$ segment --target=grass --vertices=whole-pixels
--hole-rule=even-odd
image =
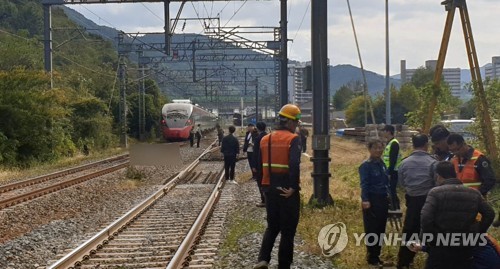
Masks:
[[[263,233],[266,228],[262,221],[251,217],[250,214],[240,213],[242,214],[235,214],[232,216],[238,216],[231,219],[229,223],[229,227],[233,227],[229,231],[222,247],[223,253],[225,252],[229,253],[233,252],[237,252],[240,245],[238,242],[238,240],[246,235],[257,232]]]
[[[88,156],[81,154],[75,155],[74,157],[62,159],[54,163],[42,164],[38,166],[27,169],[11,168],[0,167],[0,183],[11,179],[26,178],[33,177],[39,175],[45,174],[56,171],[61,169],[79,165],[86,161],[93,161],[98,160],[115,155],[122,154],[126,151],[119,148],[115,148],[102,152],[93,152]]]

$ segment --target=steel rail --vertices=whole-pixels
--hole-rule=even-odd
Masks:
[[[47,268],[49,269],[72,268],[81,265],[81,261],[89,258],[96,250],[100,249],[105,245],[136,219],[144,212],[150,208],[153,204],[161,198],[168,192],[177,185],[177,183],[192,171],[199,163],[201,157],[207,153],[216,142],[215,140],[202,154],[187,167],[183,170],[163,187],[141,202],[121,217],[99,232],[91,238],[59,260]]]
[[[21,203],[25,201],[31,200],[44,195],[75,185],[88,180],[94,178],[110,173],[123,168],[129,165],[129,161],[127,160],[122,163],[113,166],[90,174],[79,177],[66,181],[43,188],[26,193],[13,197],[7,198],[9,199],[0,200],[0,209],[2,209]]]
[[[190,260],[191,260],[190,256],[194,247],[198,242],[215,207],[221,195],[221,191],[225,181],[223,178],[224,174],[220,170],[218,181],[213,191],[207,200],[205,205],[185,238],[168,264],[166,269],[172,269],[183,268],[189,265]]]
[[[55,178],[75,173],[85,170],[89,168],[97,165],[124,159],[128,158],[130,154],[124,154],[118,156],[112,157],[102,160],[79,166],[48,174],[21,181],[16,182],[6,185],[0,186],[0,193],[2,193],[10,191],[24,187],[37,184],[42,183]]]

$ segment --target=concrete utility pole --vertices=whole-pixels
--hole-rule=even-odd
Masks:
[[[329,193],[329,178],[331,175],[329,172],[329,164],[330,160],[329,155],[330,144],[329,127],[329,94],[328,90],[329,80],[328,72],[327,39],[327,1],[321,0],[312,0],[311,6],[312,10],[311,16],[312,78],[313,102],[313,135],[312,140],[313,156],[311,159],[313,163],[313,171],[312,175],[314,182],[314,191],[310,202],[316,202],[323,206],[333,204],[333,200]]]
[[[141,71],[139,85],[139,136],[139,140],[143,142],[146,138],[146,134],[145,127],[146,124],[145,115],[146,106],[145,108],[145,67],[143,66],[139,68],[139,71]]]
[[[126,91],[126,69],[127,67],[123,57],[120,57],[119,61],[119,67],[118,74],[119,72],[120,90],[120,102],[119,107],[120,129],[120,147],[124,148],[128,148],[127,137],[127,120]]]
[[[53,87],[52,56],[52,42],[51,19],[51,5],[45,4],[43,5],[44,19],[44,65],[45,71],[50,73],[50,85],[51,89]]]

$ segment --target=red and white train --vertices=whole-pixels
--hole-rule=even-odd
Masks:
[[[191,104],[190,100],[173,100],[173,102],[164,105],[162,109],[162,120],[161,122],[163,138],[168,141],[180,141],[189,139],[190,131],[199,124],[201,129],[210,131],[214,129],[217,123],[217,116],[214,114],[206,110],[195,105]]]

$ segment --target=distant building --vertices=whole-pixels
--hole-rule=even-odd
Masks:
[[[493,58],[492,56],[492,61],[491,65],[486,67],[485,70],[485,78],[488,79],[500,79],[500,56],[494,56]]]
[[[463,90],[461,84],[461,68],[443,68],[442,76],[445,82],[449,85],[451,89],[451,93],[453,96],[461,98]],[[401,79],[402,83],[410,82],[417,69],[406,69],[406,61],[401,59]],[[437,60],[427,60],[425,63],[425,67],[432,70],[436,70]],[[500,68],[500,63],[499,66]]]
[[[312,124],[313,120],[313,100],[300,104],[301,114],[302,114],[301,121],[306,124]],[[344,111],[338,112],[340,111],[334,111],[333,105],[329,102],[329,114],[328,112],[329,121],[336,118],[340,117],[345,118],[345,115]]]
[[[292,103],[298,104],[302,104],[308,102],[312,100],[312,91],[306,92],[304,89],[304,80],[303,82],[305,67],[311,65],[311,62],[307,62],[305,63],[289,64],[288,68],[291,72],[292,76],[289,80],[289,98]]]

